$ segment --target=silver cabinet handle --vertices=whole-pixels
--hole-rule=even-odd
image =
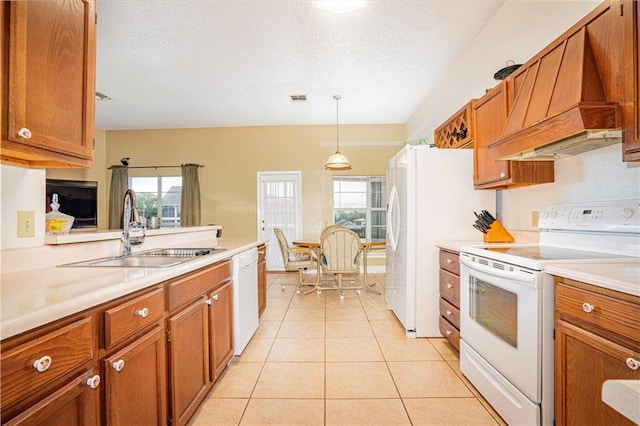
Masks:
[[[585,313],[592,313],[595,309],[595,307],[591,304],[585,302],[584,304],[583,302],[582,308]]]
[[[147,318],[149,314],[149,309],[145,307],[143,308],[135,311],[135,315],[136,315],[142,318]]]
[[[125,365],[125,361],[122,359],[120,359],[112,363],[112,368],[118,372],[121,372],[123,369]]]
[[[212,297],[212,298],[214,301],[218,301],[219,300],[219,296],[218,294],[214,294]]]
[[[18,130],[17,135],[22,138],[27,140],[31,138],[32,136],[32,135],[31,131],[27,128],[22,128]]]
[[[451,259],[447,258],[446,261],[447,265],[448,264],[454,263],[453,262]]]
[[[33,362],[33,367],[40,373],[42,373],[48,370],[52,363],[52,358],[46,355],[37,360]]]
[[[212,302],[213,303],[211,299],[209,298],[210,299],[206,299],[205,303],[209,306],[212,306]]]
[[[447,316],[451,316],[453,313],[452,311],[448,310],[446,310],[446,314]]]
[[[447,282],[446,287],[449,289],[453,288],[453,285],[449,283],[448,284]]]
[[[506,177],[506,173],[502,172],[500,174],[500,178],[504,178]]]
[[[628,367],[632,370],[638,370],[639,367],[640,369],[640,361],[637,360],[633,358],[630,357],[626,359],[626,363]]]
[[[88,379],[87,378],[86,384],[92,389],[96,389],[100,384],[101,380],[99,375],[94,375],[94,376]]]
[[[449,330],[445,330],[445,334],[448,336],[449,336],[453,333]]]

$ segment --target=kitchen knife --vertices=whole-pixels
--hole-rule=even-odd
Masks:
[[[480,226],[476,224],[473,224],[473,227],[486,234],[488,232]]]

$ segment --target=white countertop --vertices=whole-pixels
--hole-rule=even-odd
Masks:
[[[614,262],[598,261],[592,261],[588,263],[555,263],[546,265],[543,272],[587,283],[636,296],[640,296],[640,259],[632,259],[627,262],[619,261]]]
[[[261,242],[244,239],[220,238],[212,245],[212,240],[192,241],[181,247],[210,247],[214,245],[229,249],[223,252],[196,258],[176,266],[167,268],[83,267],[47,267],[0,275],[0,338],[4,339],[106,302],[219,261],[229,258],[233,255],[261,244]]]
[[[640,424],[640,380],[606,380],[602,387],[602,401],[616,410],[635,423]]]

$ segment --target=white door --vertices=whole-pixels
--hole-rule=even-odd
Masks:
[[[293,240],[301,238],[302,234],[301,175],[301,171],[281,172],[258,172],[258,238],[262,240],[268,240],[267,247],[267,270],[284,270],[284,264],[280,248],[273,231],[274,227],[281,228],[290,245]]]

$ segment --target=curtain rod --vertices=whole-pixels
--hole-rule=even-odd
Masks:
[[[185,165],[193,165],[188,163],[187,164],[175,165],[163,165],[141,166],[121,166],[115,165],[108,167],[108,171],[109,170],[116,167],[125,167],[129,169],[146,169],[151,168],[155,169],[162,168],[177,168],[181,167]],[[197,164],[192,164],[197,166],[202,169],[205,165]]]

